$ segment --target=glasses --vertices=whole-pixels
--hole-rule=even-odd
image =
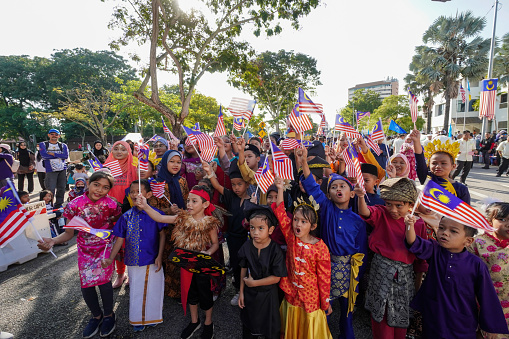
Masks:
[[[22,147],[26,147],[26,145],[25,144],[21,144],[18,146]]]

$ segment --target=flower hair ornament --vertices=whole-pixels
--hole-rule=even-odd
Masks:
[[[427,144],[425,148],[425,157],[428,162],[434,153],[440,152],[444,152],[450,154],[455,161],[457,156],[460,151],[460,146],[458,142],[452,142],[448,140],[444,143],[438,138]]]
[[[294,203],[295,209],[296,209],[300,206],[305,205],[311,208],[315,213],[316,219],[319,220],[317,211],[319,210],[319,204],[315,201],[313,196],[309,196],[310,203],[308,203],[303,199],[299,197]]]

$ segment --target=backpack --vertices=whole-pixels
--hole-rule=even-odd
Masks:
[[[62,153],[63,151],[63,147],[61,142],[57,142],[59,148]],[[49,146],[49,141],[46,141],[44,142],[46,151],[48,150]]]

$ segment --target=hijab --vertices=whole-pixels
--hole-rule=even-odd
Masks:
[[[104,148],[104,146],[101,141],[99,141],[99,140],[95,142],[93,148],[93,154],[97,157],[101,155],[107,156],[108,155],[108,151]],[[101,145],[101,149],[97,150],[95,146],[98,145],[96,144],[100,144]]]
[[[133,181],[138,179],[137,172],[137,159],[133,157],[130,146],[127,142],[123,141],[118,141],[113,144],[113,148],[117,145],[121,145],[125,147],[128,151],[128,156],[122,160],[118,160],[120,167],[124,176],[126,174],[126,178],[125,185],[123,180],[115,180],[115,185],[110,189],[109,195],[113,197],[121,203],[125,195],[124,192],[125,188],[129,187]],[[111,151],[107,158],[105,163],[117,160],[113,155]],[[122,184],[118,185],[120,181]]]
[[[410,164],[408,158],[403,154],[399,153],[394,155],[389,158],[389,164],[392,164],[392,160],[393,160],[398,157],[401,157],[404,161],[406,165],[406,169],[405,169],[404,173],[402,173],[401,177],[408,177],[408,175],[410,171]]]
[[[26,145],[24,149],[20,148],[18,150],[18,160],[20,161],[20,165],[23,166],[28,167],[30,164],[30,153]]]
[[[182,154],[175,150],[169,150],[164,153],[161,162],[161,167],[158,173],[157,179],[161,182],[163,181],[167,183],[170,193],[170,200],[172,204],[176,204],[180,208],[185,208],[183,197],[179,180],[181,176],[180,175],[180,171],[176,174],[172,174],[168,171],[167,164],[174,156],[178,156],[182,161]]]

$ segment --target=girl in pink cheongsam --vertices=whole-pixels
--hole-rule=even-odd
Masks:
[[[92,338],[99,330],[102,337],[110,335],[115,330],[115,315],[113,311],[113,289],[110,281],[113,273],[113,265],[106,268],[101,268],[101,260],[109,257],[114,242],[112,237],[106,240],[87,232],[79,231],[77,239],[78,264],[82,295],[93,316],[82,334],[84,338]],[[65,208],[63,216],[68,219],[78,216],[85,220],[91,228],[111,230],[115,221],[121,216],[121,210],[115,201],[107,195],[114,184],[114,179],[106,170],[93,173],[89,180],[89,189],[85,194],[69,202]],[[68,241],[74,237],[74,229],[66,229],[63,233],[54,238],[43,238],[43,241],[39,241],[39,249],[48,250],[55,245]],[[100,289],[104,312],[100,306],[96,290],[96,286]]]

